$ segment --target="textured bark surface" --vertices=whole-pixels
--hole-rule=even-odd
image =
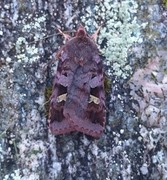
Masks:
[[[167,100],[167,51],[166,47],[167,41],[167,11],[164,3],[157,1],[124,0],[119,2],[115,0],[93,1],[60,1],[52,0],[48,1],[22,0],[5,0],[0,2],[0,121],[0,177],[5,180],[18,179],[42,180],[55,179],[59,180],[66,179],[110,179],[114,180],[123,179],[167,179]],[[93,33],[102,23],[102,27],[97,42],[103,55],[107,78],[109,82],[108,97],[106,101],[108,113],[105,131],[100,139],[95,139],[79,133],[72,133],[68,135],[61,135],[55,136],[50,133],[47,122],[48,110],[47,106],[57,63],[52,57],[55,57],[55,53],[63,43],[63,38],[56,29],[59,28],[63,31],[74,31],[80,23],[84,24],[88,32]]]

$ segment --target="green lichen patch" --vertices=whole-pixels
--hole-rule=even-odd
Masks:
[[[167,7],[167,0],[164,0],[162,1],[164,6]]]
[[[109,93],[110,91],[111,84],[111,80],[106,76],[105,75],[104,84],[104,88],[106,93]]]
[[[50,87],[46,87],[45,90],[45,101],[46,99],[45,106],[45,112],[47,118],[49,114],[49,107],[50,97],[52,93],[52,86],[48,86]]]
[[[102,46],[101,50],[102,54],[106,57],[106,64],[113,67],[114,71],[112,73],[114,75],[120,77],[124,79],[128,78],[128,76],[132,74],[132,68],[128,61],[128,56],[130,52],[130,48],[136,43],[141,43],[142,41],[141,34],[141,30],[146,24],[139,23],[136,15],[138,9],[138,5],[136,1],[132,0],[118,1],[106,0],[98,4],[95,8],[95,15],[96,13],[95,20],[100,21],[103,25],[100,32],[98,42]],[[91,23],[91,18],[87,21],[84,16],[82,19],[88,27],[94,26],[97,27],[97,23]],[[88,13],[88,17],[89,15],[91,13]],[[112,72],[107,72],[110,74]],[[89,9],[86,11],[89,12]]]

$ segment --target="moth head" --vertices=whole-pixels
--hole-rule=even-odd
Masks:
[[[76,36],[79,37],[86,37],[87,35],[85,28],[81,25],[80,25],[77,31]]]

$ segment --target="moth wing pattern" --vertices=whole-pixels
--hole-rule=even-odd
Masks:
[[[49,127],[52,133],[56,135],[61,134],[69,133],[75,131],[82,132],[85,134],[95,137],[100,137],[103,132],[105,124],[106,118],[105,102],[104,81],[103,65],[99,53],[97,46],[86,32],[83,26],[80,26],[77,31],[76,36],[71,38],[59,51],[57,56],[59,60],[57,71],[54,80],[53,87],[53,91],[51,97],[49,115]]]

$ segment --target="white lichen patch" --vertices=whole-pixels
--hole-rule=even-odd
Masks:
[[[99,38],[99,43],[101,44],[105,38],[107,41],[106,45],[102,50],[102,52],[110,63],[113,64],[114,71],[113,73],[117,76],[124,78],[125,78],[131,73],[131,69],[130,65],[127,64],[128,51],[132,44],[137,42],[141,42],[142,40],[140,37],[140,26],[137,22],[137,17],[133,14],[137,13],[137,9],[138,7],[137,2],[132,0],[117,2],[118,1],[112,2],[108,0],[101,6],[105,9],[105,16],[103,17],[107,18],[106,27],[102,29]]]
[[[132,160],[128,152],[128,149],[130,149],[134,148],[136,142],[131,139],[123,141],[114,140],[114,142],[112,145],[112,150],[109,152],[105,150],[103,152],[102,149],[99,153],[99,157],[100,155],[101,162],[105,161],[107,168],[108,166],[108,172],[107,170],[108,176],[111,180],[113,176],[113,174],[118,173],[122,178],[119,179],[131,179],[133,178],[132,173],[133,172],[131,160],[132,162]],[[118,138],[119,134],[115,134],[117,137]],[[100,164],[96,165],[98,166],[102,165]],[[137,156],[134,158],[138,158]],[[140,150],[137,151],[140,152]],[[118,158],[118,159],[116,158],[117,156]],[[136,151],[136,146],[135,149]],[[119,164],[118,162],[119,160]]]
[[[161,172],[162,178],[163,179],[167,179],[167,163],[166,154],[166,150],[164,151],[165,150],[162,150],[158,151],[153,157],[152,155],[152,160],[155,165],[156,165],[159,172]]]
[[[10,174],[4,175],[6,176],[2,179],[5,180],[9,180],[12,176],[12,180],[21,180],[22,178],[21,174],[19,169],[15,170],[14,171],[14,172]]]
[[[45,19],[45,15],[41,17],[34,17],[36,18],[31,17],[31,21],[30,22],[30,17],[28,18],[23,19],[22,22],[24,24],[22,28],[22,33],[26,35],[24,36],[20,36],[17,40],[15,45],[16,53],[16,57],[19,63],[20,62],[31,63],[39,60],[40,56],[39,55],[39,50],[37,46],[36,48],[35,42],[36,42],[43,39],[45,35],[44,30],[41,24],[44,23],[45,23],[46,17]],[[30,42],[27,41],[25,37],[28,33],[34,39],[34,43]]]
[[[148,166],[145,162],[140,169],[141,173],[144,175],[146,175],[148,172]]]
[[[157,145],[160,140],[162,141],[163,138],[162,137],[163,134],[165,134],[165,131],[159,128],[157,128],[149,130],[143,126],[141,126],[140,129],[140,133],[143,139],[143,141],[146,145],[146,148],[148,151],[153,150],[157,147]]]
[[[25,125],[23,129],[19,131],[20,135],[20,140],[15,145],[17,150],[16,155],[18,159],[18,164],[20,164],[22,168],[20,170],[16,171],[11,174],[8,176],[13,178],[11,179],[19,179],[19,178],[23,180],[26,179],[40,179],[39,170],[43,167],[47,157],[47,143],[42,139],[36,138],[43,133],[41,131],[43,127],[41,123],[41,119],[40,114],[34,106],[34,109],[30,112],[22,116],[27,116],[27,120]]]
[[[49,147],[51,155],[51,162],[52,162],[49,169],[49,175],[50,179],[56,179],[60,172],[62,171],[61,162],[59,162],[57,158],[56,145],[56,141],[54,136],[50,133],[49,132],[48,139]]]
[[[42,31],[43,30],[40,23],[44,23],[46,19],[46,16],[44,15],[40,17],[34,17],[30,16],[30,17],[24,19],[23,21],[25,24],[23,27],[22,32],[27,32],[25,33],[30,32],[32,32],[30,31],[35,30]],[[30,19],[32,20],[28,23],[27,24],[27,20],[31,20]]]
[[[41,159],[45,159],[46,155],[46,150],[47,152],[46,145],[42,140],[36,140],[38,141],[27,139],[25,139],[23,135],[22,143],[21,141],[18,145],[19,153],[19,155],[18,155],[21,161],[23,169],[23,179],[28,177],[34,174],[31,172],[38,172],[38,170],[41,166],[42,161],[44,161]],[[38,174],[36,173],[35,173],[36,175]]]
[[[98,151],[99,149],[97,145],[96,144],[92,144],[91,151],[92,149],[92,155],[93,153],[96,157],[98,155]]]
[[[58,174],[60,173],[62,168],[61,167],[61,163],[57,162],[53,162],[52,165],[51,171],[50,171],[53,178],[57,178]]]
[[[147,24],[140,24],[137,22],[137,18],[136,14],[138,9],[138,5],[136,1],[132,0],[119,1],[105,0],[106,1],[102,2],[95,7],[95,11],[97,15],[95,19],[101,18],[102,24],[105,23],[104,24],[101,29],[98,41],[98,43],[102,45],[105,44],[105,45],[101,50],[102,54],[106,57],[106,64],[109,65],[113,66],[114,71],[113,74],[119,77],[121,77],[125,79],[132,73],[132,69],[127,60],[130,49],[133,45],[135,43],[141,43],[142,41],[140,30]],[[83,17],[82,19],[85,23],[89,27],[93,25],[97,27],[96,23],[91,24],[93,23],[89,20],[85,20],[88,18]],[[89,8],[87,11],[90,12]]]

